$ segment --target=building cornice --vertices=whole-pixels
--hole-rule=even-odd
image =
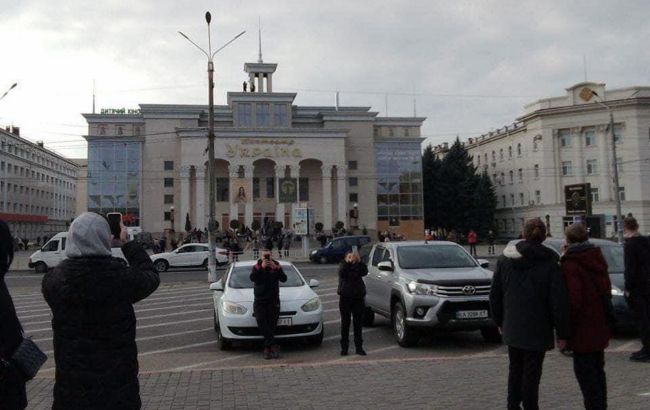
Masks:
[[[0,135],[17,140],[21,145],[25,145],[31,149],[37,150],[44,154],[49,155],[65,162],[73,166],[78,167],[78,164],[67,158],[57,153],[39,145],[25,138],[6,131],[0,128]],[[16,158],[27,162],[31,162],[31,159],[27,159],[16,156]]]
[[[270,129],[248,128],[215,128],[215,136],[218,138],[282,138],[347,138],[347,130],[333,129]],[[206,138],[208,132],[208,128],[176,128],[177,135],[181,138]]]
[[[426,117],[379,117],[375,119],[374,124],[378,126],[421,126],[426,119]]]
[[[562,115],[576,113],[607,111],[607,109],[599,104],[595,102],[593,103],[540,109],[517,118],[517,121],[530,121],[530,120],[545,116]],[[636,98],[631,98],[615,100],[608,100],[604,103],[612,109],[621,108],[625,108],[642,105],[650,105],[650,97],[634,97]]]

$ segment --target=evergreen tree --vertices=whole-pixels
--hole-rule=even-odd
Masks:
[[[186,214],[185,227],[185,231],[189,233],[191,230],[192,232],[192,225],[190,219],[189,213]]]

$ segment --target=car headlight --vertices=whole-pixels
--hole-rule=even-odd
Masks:
[[[311,253],[311,255],[315,255],[317,252],[317,250],[312,250]]]
[[[624,293],[621,289],[616,286],[612,285],[611,291],[611,295],[614,296],[623,296],[624,294]]]
[[[225,301],[222,301],[222,307],[224,312],[231,314],[240,315],[244,315],[247,311],[247,309],[243,306],[236,303],[231,302],[227,301],[223,300]]]
[[[318,297],[317,297],[310,300],[301,306],[301,310],[305,312],[311,312],[317,310],[320,306],[320,301]]]
[[[418,295],[433,296],[437,295],[437,285],[425,284],[420,283],[412,281],[408,283],[408,290],[412,293]]]

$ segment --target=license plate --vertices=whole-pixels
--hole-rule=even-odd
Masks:
[[[486,310],[475,310],[471,311],[458,311],[456,314],[456,318],[459,319],[466,319],[487,318],[488,316],[488,311]]]
[[[292,326],[292,318],[288,317],[286,318],[279,318],[278,321],[277,325],[280,326]]]

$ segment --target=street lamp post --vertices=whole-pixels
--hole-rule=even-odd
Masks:
[[[19,84],[15,83],[11,85],[9,89],[2,94],[2,96],[0,96],[0,100],[1,100],[14,88]]]
[[[215,230],[216,222],[215,218],[216,188],[215,159],[214,136],[214,68],[213,59],[216,54],[245,33],[244,30],[213,53],[211,47],[211,35],[210,30],[211,16],[210,12],[206,12],[205,16],[208,32],[208,50],[207,52],[190,39],[187,35],[179,31],[180,34],[208,57],[208,98],[209,102],[208,123],[208,151],[209,207],[208,238],[209,245],[208,266],[208,282],[214,282],[217,280],[216,269],[216,245]],[[198,197],[197,200],[203,200]]]

